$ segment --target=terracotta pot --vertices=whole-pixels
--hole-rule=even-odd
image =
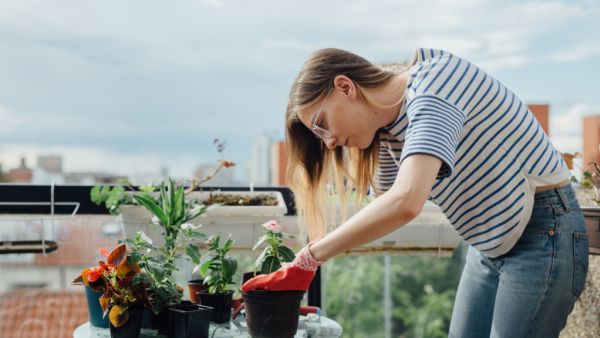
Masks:
[[[188,281],[189,298],[192,303],[199,304],[200,300],[198,296],[198,293],[205,290],[208,290],[208,286],[203,284],[203,279],[195,279],[197,280],[192,280]]]

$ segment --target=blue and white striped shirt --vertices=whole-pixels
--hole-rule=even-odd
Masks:
[[[526,105],[513,93],[498,81],[471,63],[446,51],[422,48],[417,50],[409,71],[405,102],[396,121],[385,127],[380,135],[380,159],[374,182],[374,193],[378,195],[390,188],[395,180],[400,164],[408,155],[423,153],[438,157],[443,163],[429,197],[431,201],[439,206],[455,229],[467,242],[489,257],[496,257],[509,251],[517,241],[530,219],[536,187],[558,183],[571,177],[565,162]]]

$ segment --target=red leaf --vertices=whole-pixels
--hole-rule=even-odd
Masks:
[[[121,244],[111,252],[107,259],[107,263],[112,266],[117,267],[119,266],[125,261],[126,257],[126,246],[125,244]]]

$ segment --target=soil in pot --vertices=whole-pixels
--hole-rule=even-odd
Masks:
[[[90,324],[93,326],[103,328],[109,328],[108,316],[103,316],[103,311],[99,301],[99,299],[103,292],[95,291],[91,288],[89,286],[85,286],[86,298],[87,298],[88,308],[90,319]]]
[[[304,291],[271,291],[255,290],[248,293],[241,293],[244,300],[246,321],[250,336],[254,338],[291,338],[295,336],[298,326],[300,304],[304,294]]]
[[[209,338],[209,333],[210,317],[213,309],[207,306],[196,304],[189,305],[170,308],[170,317],[174,327],[173,332],[175,338]]]
[[[110,334],[112,338],[138,338],[140,334],[142,319],[142,306],[137,305],[135,306],[131,306],[127,309],[128,313],[128,319],[123,325],[119,327],[114,327],[110,322]]]
[[[231,206],[277,206],[278,202],[277,198],[271,195],[266,194],[262,194],[254,196],[245,196],[234,194],[211,194],[211,196],[205,201],[205,205],[210,205],[216,203],[220,203],[224,205]]]
[[[199,304],[200,300],[198,296],[198,293],[202,291],[208,290],[208,286],[203,284],[203,279],[195,279],[197,280],[192,280],[188,281],[189,296],[192,303]]]
[[[217,323],[221,323],[230,322],[231,314],[233,291],[230,290],[225,293],[210,294],[206,291],[199,292],[200,299],[200,303],[213,308],[211,316],[211,321]]]

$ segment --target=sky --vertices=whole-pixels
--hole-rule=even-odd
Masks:
[[[0,162],[5,170],[17,167],[22,156],[34,167],[38,155],[63,155],[65,171],[100,171],[127,175],[158,172],[165,166],[174,177],[189,178],[198,164],[216,162],[218,155],[211,144],[214,138],[227,139],[225,157],[238,163],[235,175],[239,182],[247,183],[245,174],[253,140],[263,134],[279,140],[284,138],[284,115],[290,86],[308,55],[317,49],[331,47],[349,50],[375,63],[408,62],[417,47],[444,49],[472,62],[505,84],[526,103],[550,103],[550,139],[560,152],[581,151],[582,116],[600,114],[600,37],[600,1],[494,1],[472,0],[436,1],[256,1],[228,0],[64,1],[0,0]]]

